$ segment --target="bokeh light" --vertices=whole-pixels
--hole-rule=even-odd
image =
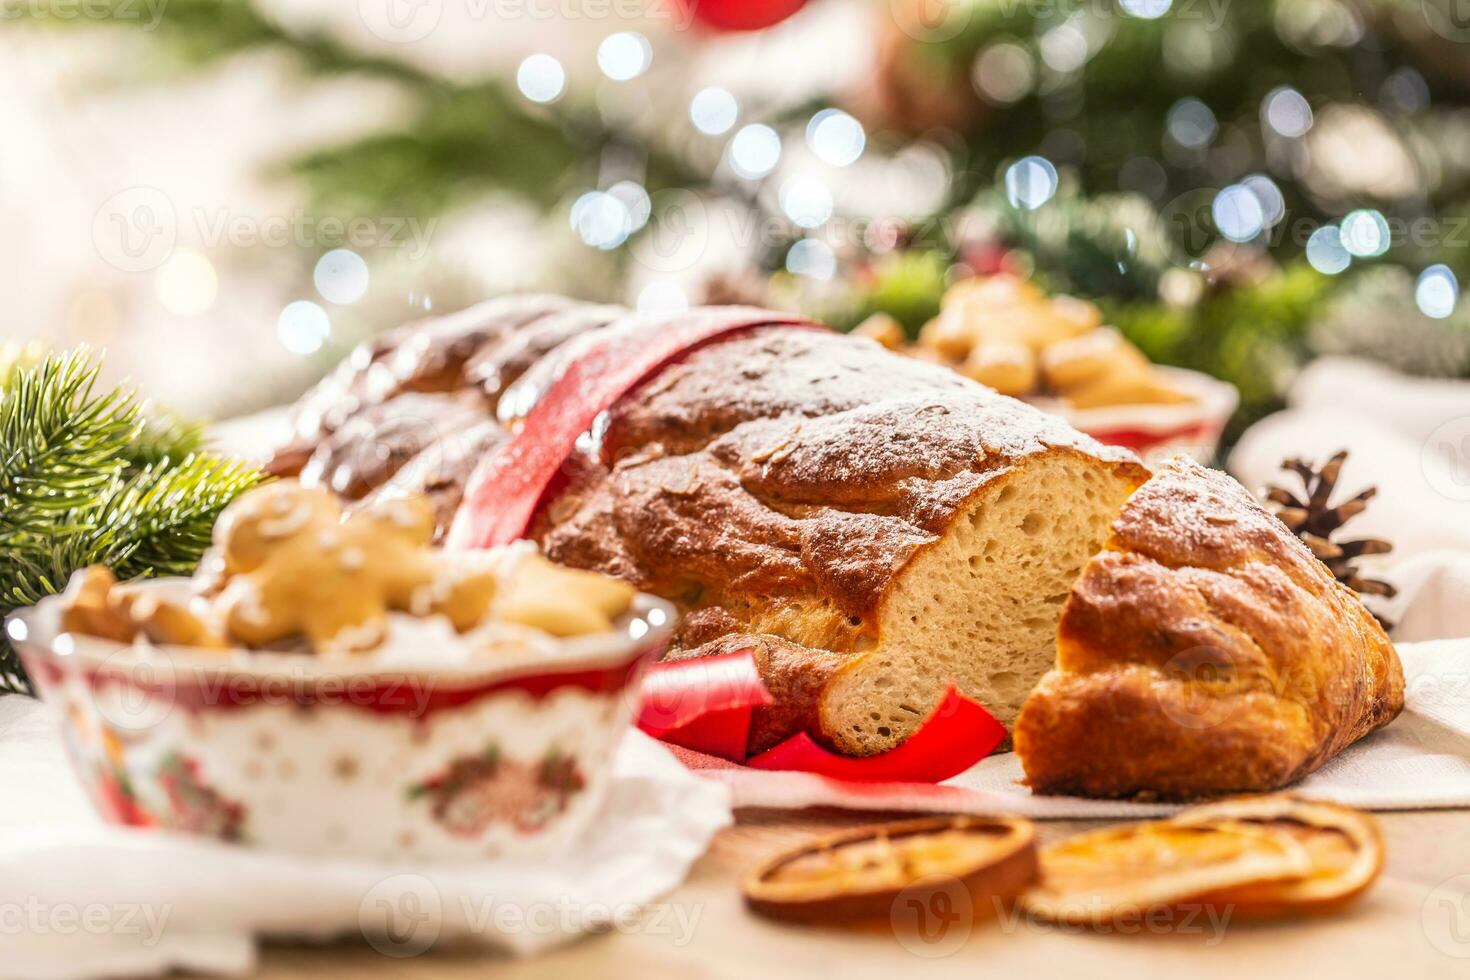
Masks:
[[[160,304],[171,313],[181,316],[194,316],[206,312],[213,306],[218,294],[218,278],[215,268],[208,258],[193,249],[179,248],[155,272],[154,284],[155,294]]]
[[[1247,242],[1257,237],[1266,227],[1265,214],[1257,197],[1250,189],[1241,183],[1224,188],[1215,198],[1212,204],[1212,217],[1221,235],[1233,242]]]
[[[628,207],[622,200],[608,192],[592,191],[581,195],[573,205],[570,212],[570,222],[573,229],[587,245],[604,250],[611,250],[623,244],[632,230],[632,218]]]
[[[792,274],[823,281],[832,279],[836,272],[836,257],[831,247],[821,240],[807,238],[794,243],[788,251],[785,262],[786,270]]]
[[[731,166],[738,175],[750,179],[758,179],[770,173],[779,161],[782,149],[780,137],[773,128],[762,124],[752,124],[741,128],[731,140],[729,151]]]
[[[277,336],[282,345],[290,352],[303,355],[314,353],[320,349],[331,334],[331,324],[329,315],[319,304],[305,300],[298,300],[287,305],[279,316],[277,324]]]
[[[524,96],[534,102],[543,104],[553,102],[561,96],[565,88],[566,80],[565,72],[560,62],[550,54],[538,53],[527,57],[518,67],[516,78],[518,88]]]
[[[652,61],[652,46],[646,37],[636,32],[617,32],[606,37],[598,47],[597,60],[599,68],[607,77],[616,81],[627,81],[638,77],[647,71]]]
[[[1006,171],[1004,181],[1008,199],[1014,206],[1030,209],[1039,208],[1054,196],[1058,188],[1058,176],[1054,165],[1044,157],[1028,156],[1011,165]]]
[[[973,71],[973,82],[978,93],[989,102],[1002,106],[1014,104],[1030,93],[1035,82],[1035,64],[1030,52],[1020,45],[1010,42],[999,42],[988,47],[977,57]]]
[[[1080,29],[1068,20],[1043,34],[1038,44],[1042,59],[1047,65],[1057,72],[1066,73],[1078,70],[1085,64],[1089,56],[1089,48],[1087,39]]]
[[[318,291],[327,301],[340,305],[352,304],[361,298],[369,288],[370,276],[368,266],[361,256],[349,249],[336,249],[326,253],[318,260],[313,273],[313,281]]]
[[[1390,229],[1384,216],[1379,211],[1372,209],[1360,209],[1350,213],[1342,220],[1340,233],[1343,246],[1353,256],[1363,258],[1377,257],[1387,253],[1391,243]]]
[[[1265,225],[1268,229],[1278,224],[1286,217],[1286,209],[1284,197],[1278,185],[1271,178],[1261,174],[1253,174],[1243,179],[1240,184],[1250,190],[1261,206]]]
[[[1268,93],[1262,103],[1262,116],[1267,126],[1280,135],[1292,138],[1304,136],[1310,129],[1314,119],[1312,109],[1304,96],[1297,90],[1288,86],[1280,86]]]
[[[626,207],[629,217],[629,233],[635,232],[646,225],[651,213],[651,200],[645,188],[636,182],[625,179],[614,184],[608,189],[607,193],[621,202]]]
[[[1196,98],[1186,98],[1173,103],[1166,116],[1166,129],[1171,139],[1179,145],[1193,149],[1205,148],[1212,142],[1218,130],[1218,123],[1214,113],[1206,104]]]
[[[841,110],[829,108],[820,111],[813,116],[806,129],[806,139],[813,152],[820,160],[833,166],[843,167],[854,163],[862,156],[866,143],[866,134],[862,125],[855,117]]]
[[[717,87],[711,87],[700,90],[693,98],[690,105],[690,119],[695,128],[708,135],[720,135],[731,129],[737,121],[739,112],[738,102],[732,93],[725,89]]]
[[[1309,262],[1317,271],[1329,275],[1336,275],[1346,270],[1351,264],[1352,256],[1343,245],[1339,229],[1335,226],[1325,226],[1316,230],[1309,239],[1306,248],[1306,255]]]
[[[812,176],[799,174],[789,178],[782,183],[779,194],[780,207],[796,225],[805,228],[814,228],[826,222],[832,215],[834,204],[832,192],[824,183]]]
[[[1457,278],[1452,270],[1446,265],[1438,264],[1424,270],[1418,278],[1415,291],[1415,300],[1418,307],[1426,316],[1437,319],[1445,319],[1453,314],[1458,303],[1460,290]]]
[[[1150,20],[1158,19],[1166,14],[1172,8],[1172,0],[1119,0],[1119,5],[1127,15],[1141,19]]]

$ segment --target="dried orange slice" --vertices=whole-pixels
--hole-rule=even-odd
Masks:
[[[989,909],[994,902],[1010,902],[1035,880],[1037,869],[1034,828],[1027,820],[960,816],[902,821],[827,835],[771,857],[747,874],[741,886],[748,906],[759,914],[792,921],[836,923],[888,918],[899,895],[923,903],[929,890],[965,889],[975,907]]]
[[[1265,827],[1288,834],[1304,848],[1312,864],[1305,874],[1297,878],[1233,886],[1201,897],[1211,904],[1234,906],[1237,915],[1258,918],[1325,912],[1341,907],[1362,894],[1379,876],[1385,859],[1382,837],[1376,821],[1369,814],[1339,805],[1306,801],[1283,794],[1231,799],[1185,811],[1173,820],[1184,825],[1225,822]]]
[[[1099,925],[1154,915],[1186,902],[1199,903],[1199,897],[1246,885],[1299,878],[1311,868],[1307,851],[1291,834],[1268,825],[1213,821],[1191,826],[1170,820],[1123,825],[1087,833],[1043,848],[1040,853],[1042,882],[1021,896],[1022,908],[1041,919],[1072,924]]]

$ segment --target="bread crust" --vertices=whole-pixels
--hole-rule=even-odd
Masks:
[[[1136,485],[1147,473],[1127,450],[1102,446],[1058,420],[938,366],[893,354],[869,340],[820,331],[757,327],[694,349],[614,406],[599,444],[568,460],[563,487],[546,502],[530,532],[551,559],[612,574],[681,603],[688,614],[668,656],[693,657],[750,646],[778,703],[755,717],[749,748],[758,752],[803,729],[831,743],[821,701],[833,678],[879,644],[883,607],[914,558],[943,539],[957,517],[1045,456],[1072,456]],[[459,328],[405,328],[389,343],[366,349],[308,400],[301,416],[341,427],[343,416],[365,418],[387,378],[401,400],[455,376],[495,413],[495,401],[538,357],[555,357],[554,340],[574,343],[583,330],[619,328],[605,307],[576,312],[536,297],[487,305],[456,317]],[[433,493],[441,519],[461,492],[474,458],[453,469],[409,462],[381,493],[409,493],[417,480]],[[328,390],[350,391],[355,411],[331,403]],[[499,437],[490,421],[471,429],[485,445]],[[352,487],[363,490],[381,474],[364,474]],[[415,350],[433,362],[416,366]]]
[[[778,705],[757,714],[748,749],[756,753],[803,729],[830,744],[833,729],[821,702],[833,678],[880,642],[881,609],[912,559],[939,540],[972,503],[1045,454],[1074,454],[1140,482],[1147,473],[1127,450],[1104,447],[1049,416],[938,367],[891,354],[868,340],[821,332],[758,328],[697,350],[664,371],[615,407],[599,454],[577,460],[569,488],[544,510],[531,532],[554,561],[616,574],[685,604],[697,625],[718,621],[749,640]],[[685,624],[669,656],[680,658],[733,649],[726,641],[709,646]]]
[[[1028,781],[1036,792],[1106,797],[1148,797],[1185,800],[1225,793],[1278,789],[1313,771],[1348,745],[1394,719],[1403,707],[1403,673],[1393,645],[1357,596],[1340,584],[1295,536],[1230,477],[1183,458],[1169,463],[1133,496],[1114,524],[1108,547],[1087,566],[1064,608],[1058,634],[1057,667],[1043,678],[1025,704],[1013,735]]]

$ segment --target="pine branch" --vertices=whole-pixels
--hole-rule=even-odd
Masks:
[[[148,467],[116,485],[113,491],[97,509],[91,550],[122,579],[163,575],[190,575],[211,540],[212,529],[221,509],[242,492],[259,483],[263,474],[243,462],[207,454],[200,454]]]
[[[206,426],[203,422],[183,418],[168,412],[145,413],[146,420],[137,436],[129,446],[127,454],[128,470],[137,471],[172,460],[176,462],[205,451],[207,447]]]
[[[163,415],[149,420],[132,390],[95,391],[99,366],[90,351],[83,349],[18,363],[0,372],[0,616],[62,590],[74,570],[92,564],[107,564],[122,578],[190,574],[209,543],[216,516],[234,497],[262,480],[262,474],[249,465],[202,451],[203,427]],[[26,687],[24,673],[10,648],[0,640],[0,689]]]
[[[124,452],[141,427],[138,404],[132,393],[120,388],[95,397],[93,393],[99,367],[88,350],[83,348],[46,360],[34,369],[19,368],[0,393],[0,546],[14,545],[16,536],[51,534],[58,518],[85,505],[120,475],[126,464]]]

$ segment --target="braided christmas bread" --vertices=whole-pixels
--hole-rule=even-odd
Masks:
[[[1124,549],[1119,528],[1157,522],[1179,553],[1155,563],[1156,596],[1193,594],[1188,565],[1209,563],[1233,533],[1223,525],[1205,536],[1202,508],[1234,481],[1187,467],[1170,470],[1166,504],[1123,508],[1150,474],[1130,452],[1100,445],[1060,421],[938,366],[890,353],[871,341],[821,330],[789,328],[790,316],[754,312],[738,331],[704,342],[654,371],[599,418],[542,500],[528,532],[555,562],[615,574],[682,605],[684,617],[668,658],[681,659],[751,649],[775,701],[754,716],[747,748],[756,753],[802,731],[848,755],[871,755],[894,747],[921,723],[951,682],[1010,728],[1039,680],[1054,666],[1058,619],[1069,609],[1061,672],[1070,670],[1066,645],[1089,609],[1095,665],[1138,659],[1168,624],[1137,616],[1107,628],[1109,603],[1128,608],[1132,577],[1104,574]],[[406,327],[355,354],[299,404],[296,440],[278,455],[276,468],[354,497],[427,492],[436,505],[441,534],[449,525],[475,463],[524,426],[527,414],[572,359],[600,338],[648,328],[634,313],[544,297],[497,300],[439,321]],[[1326,722],[1316,701],[1281,707],[1272,724],[1312,724],[1292,760],[1258,769],[1213,769],[1190,785],[1149,786],[1163,765],[1111,784],[1057,761],[1059,755],[1091,755],[1101,771],[1113,765],[1087,744],[1121,746],[1182,759],[1209,751],[1210,732],[1156,724],[1161,712],[1102,714],[1106,696],[1091,688],[1074,702],[1090,721],[1072,725],[1072,701],[1047,694],[1087,682],[1053,673],[1028,707],[1017,737],[1037,789],[1113,794],[1263,788],[1305,771],[1399,710],[1393,649],[1350,596],[1322,588],[1285,543],[1266,553],[1304,584],[1292,597],[1323,613],[1317,647],[1282,646],[1293,663],[1324,655],[1323,673],[1357,679],[1333,689],[1348,699]],[[1242,589],[1282,590],[1276,579],[1238,580]],[[1260,544],[1264,511],[1241,524]],[[1260,655],[1271,662],[1276,638],[1262,633]],[[1158,608],[1189,618],[1193,607],[1180,602]],[[1252,741],[1247,717],[1233,752]]]
[[[1058,635],[1057,665],[1032,692],[1015,727],[1015,745],[1033,790],[1092,796],[1185,799],[1224,792],[1271,790],[1294,782],[1364,735],[1391,722],[1403,708],[1404,676],[1396,652],[1376,619],[1304,544],[1233,479],[1183,458],[1170,461],[1134,495],[1117,518],[1107,547],[1088,564],[1065,606]]]
[[[1009,725],[1035,682],[1052,664],[1055,627],[1069,587],[1106,537],[1109,522],[1147,472],[1130,453],[1096,443],[1053,418],[941,368],[890,353],[869,341],[829,332],[758,326],[695,349],[614,406],[597,448],[573,456],[564,489],[544,505],[531,532],[551,559],[611,573],[681,603],[687,614],[669,657],[680,658],[751,647],[776,702],[754,720],[750,748],[756,752],[802,729],[849,754],[872,754],[896,745],[923,720],[951,681]],[[554,364],[544,356],[597,329],[620,329],[617,310],[518,296],[400,331],[356,353],[302,401],[296,413],[298,440],[278,457],[278,469],[353,497],[425,491],[436,501],[441,527],[448,522],[472,464],[525,413]]]

